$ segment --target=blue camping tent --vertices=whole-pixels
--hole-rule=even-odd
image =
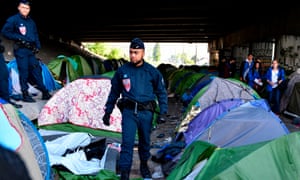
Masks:
[[[15,59],[14,59],[8,62],[7,65],[10,74],[9,83],[9,89],[10,95],[16,95],[21,94],[21,88],[19,84],[19,76],[17,63]],[[38,61],[40,62],[40,66],[42,70],[42,72],[43,82],[48,91],[51,92],[59,89],[62,88],[62,85],[57,82],[48,68],[42,61]],[[29,84],[30,88],[34,88],[33,86]],[[36,88],[34,92],[37,92]]]
[[[191,143],[196,139],[198,134],[199,134],[203,131],[208,127],[209,127],[214,120],[222,114],[235,107],[237,107],[243,104],[247,100],[237,99],[226,99],[215,103],[206,108],[196,115],[192,121],[188,124],[188,126],[187,130],[183,133],[186,144],[190,144]]]
[[[289,133],[289,131],[285,125],[278,116],[277,116],[271,111],[269,106],[265,99],[260,99],[256,100],[251,100],[237,107],[231,109],[225,112],[220,115],[214,120],[211,123],[206,129],[198,134],[195,139],[205,141],[216,145],[220,147],[229,147],[245,145],[274,139],[281,136]]]

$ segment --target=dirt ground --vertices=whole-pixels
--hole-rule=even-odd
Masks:
[[[284,123],[289,130],[291,132],[300,131],[300,124],[295,124],[293,119],[295,118],[284,114],[282,114],[279,116],[280,118]]]

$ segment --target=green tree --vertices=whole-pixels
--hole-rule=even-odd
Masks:
[[[156,43],[153,49],[153,61],[157,61],[156,62],[160,61],[161,54],[160,50],[160,46],[159,43]]]
[[[89,43],[85,44],[86,48],[90,51],[94,53],[102,56],[108,59],[118,59],[122,57],[121,52],[121,50],[116,48],[110,48],[104,45],[106,44],[103,43]]]
[[[187,65],[194,64],[194,61],[190,58],[189,58],[187,53],[183,52],[184,53],[180,53],[175,56],[173,54],[171,58],[174,59],[173,61],[175,60],[178,65],[178,63],[181,64],[185,64]]]
[[[119,49],[114,48],[112,49],[111,49],[109,54],[107,56],[108,59],[117,59],[121,58],[121,53]]]
[[[190,60],[188,57],[187,53],[184,52],[180,54],[179,55],[180,58],[184,64],[189,64],[189,60]]]
[[[193,62],[196,63],[197,61],[198,60],[196,55],[195,54],[192,58],[191,56],[191,60],[195,61]]]
[[[88,43],[85,45],[88,50],[96,54],[103,56],[105,56],[106,52],[106,49],[104,44],[102,43]]]

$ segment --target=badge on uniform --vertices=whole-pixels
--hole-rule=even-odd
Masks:
[[[130,79],[127,74],[124,74],[122,80],[123,85],[126,91],[129,92],[131,88],[131,84]]]
[[[20,23],[19,30],[22,35],[26,35],[27,30],[26,29],[26,25],[25,27],[22,23],[21,25]]]

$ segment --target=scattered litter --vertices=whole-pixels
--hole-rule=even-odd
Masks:
[[[155,167],[154,168],[154,173],[152,174],[152,178],[156,179],[160,178],[164,178],[164,174],[163,174],[161,166],[157,166]]]
[[[164,133],[160,133],[162,134],[157,135],[157,138],[162,138],[166,135]]]
[[[172,137],[169,137],[165,139],[165,143],[166,142],[170,143],[172,141]]]

